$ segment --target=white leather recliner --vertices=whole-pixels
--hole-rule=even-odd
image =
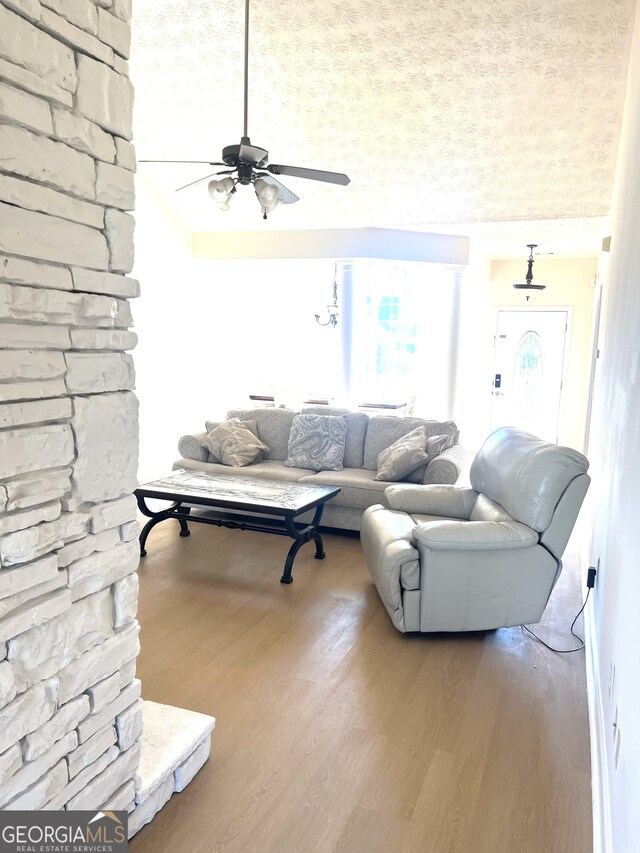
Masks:
[[[500,428],[488,437],[471,465],[470,486],[397,484],[384,490],[387,506],[375,505],[365,511],[362,522],[361,541],[369,571],[395,627],[402,632],[448,632],[485,630],[539,621],[562,568],[561,559],[589,485],[588,460],[580,453],[567,447],[556,446],[515,428]]]

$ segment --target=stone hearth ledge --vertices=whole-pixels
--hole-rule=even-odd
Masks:
[[[143,728],[141,738],[140,760],[135,776],[135,804],[129,815],[129,839],[157,814],[175,792],[181,792],[206,762],[210,752],[212,732],[215,726],[215,718],[201,713],[165,705],[142,699]]]

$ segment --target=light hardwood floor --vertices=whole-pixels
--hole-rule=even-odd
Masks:
[[[313,560],[314,545],[306,545],[295,560],[293,585],[280,585],[279,579],[288,541],[282,537],[193,525],[190,538],[179,538],[177,522],[166,522],[152,531],[140,569],[141,652],[138,668],[145,698],[206,712],[217,717],[211,759],[183,793],[175,795],[154,820],[131,841],[132,853],[189,853],[209,850],[230,853],[587,853],[591,850],[590,766],[583,653],[555,656],[516,628],[475,635],[400,635],[392,626],[365,569],[358,538],[325,535],[326,560]],[[580,603],[577,574],[566,569],[539,628],[546,637],[567,648],[567,628]]]

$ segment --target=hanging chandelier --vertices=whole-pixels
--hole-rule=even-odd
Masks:
[[[334,266],[334,273],[333,294],[331,302],[326,307],[326,315],[327,319],[321,323],[320,314],[315,314],[315,319],[318,325],[325,326],[329,325],[333,328],[335,328],[338,322],[339,309],[338,309],[337,286],[337,262]]]
[[[526,244],[530,251],[529,257],[527,262],[528,266],[525,278],[525,283],[514,283],[513,286],[515,289],[526,290],[544,290],[547,285],[533,283],[533,266],[534,262],[533,253],[533,249],[537,247],[538,244]],[[530,299],[529,295],[526,295],[527,302]]]

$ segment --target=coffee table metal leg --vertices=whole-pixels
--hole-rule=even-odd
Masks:
[[[180,506],[180,502],[175,502],[167,509],[156,512],[152,512],[147,506],[145,502],[145,498],[141,496],[137,496],[137,501],[140,511],[151,520],[146,523],[141,532],[139,537],[140,549],[140,557],[146,556],[147,552],[145,547],[147,538],[151,530],[160,522],[172,517],[172,512]]]
[[[315,533],[311,536],[315,542],[316,546],[316,552],[314,556],[315,559],[324,559],[326,555],[323,548],[323,542],[321,537],[319,533]]]
[[[300,529],[296,527],[293,517],[287,517],[285,521],[287,532],[295,541],[290,548],[285,561],[284,571],[282,576],[280,582],[284,584],[289,584],[293,582],[292,572],[293,562],[300,548],[309,541],[314,541],[316,548],[315,559],[325,559],[325,554],[322,539],[318,531],[319,524],[323,513],[324,503],[316,507],[313,519],[307,527]]]
[[[188,527],[186,519],[179,518],[178,520],[180,525],[180,537],[187,537],[190,535],[190,531]],[[182,507],[180,511],[187,515],[191,512],[191,507]]]
[[[292,571],[293,563],[298,550],[305,544],[307,540],[302,538],[293,543],[287,555],[285,562],[284,571],[282,576],[280,582],[284,584],[290,584],[293,582]]]

